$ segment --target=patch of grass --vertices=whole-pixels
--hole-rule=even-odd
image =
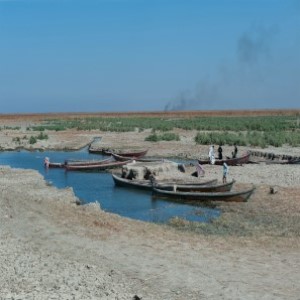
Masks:
[[[19,126],[12,127],[10,126],[2,126],[4,127],[0,128],[0,130],[19,130],[22,128]]]
[[[246,237],[253,236],[293,238],[300,238],[300,206],[297,196],[299,193],[299,188],[295,187],[294,189],[286,188],[281,188],[279,192],[281,194],[269,195],[269,187],[260,187],[247,203],[220,203],[218,206],[222,212],[221,216],[206,223],[188,221],[180,218],[174,218],[169,221],[169,225],[179,230],[199,233],[205,235],[230,236],[235,236]]]
[[[38,136],[36,138],[39,140],[44,140],[48,139],[48,135],[43,133],[44,132],[40,132]]]
[[[44,140],[48,139],[48,135],[42,132],[40,132],[39,135],[35,136],[31,136],[29,139],[29,144],[34,144],[39,140]]]
[[[29,140],[29,144],[35,144],[37,142],[37,138],[33,136],[31,136]]]
[[[163,141],[179,141],[180,139],[179,135],[174,133],[166,133],[159,135],[155,133],[154,133],[145,138],[145,141],[150,141],[154,142]]]

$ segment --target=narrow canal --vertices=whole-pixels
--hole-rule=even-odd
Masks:
[[[83,204],[98,201],[102,209],[105,211],[118,214],[125,217],[149,222],[162,223],[167,223],[172,217],[177,217],[192,221],[206,222],[220,215],[220,211],[216,209],[203,206],[194,206],[166,201],[162,199],[152,199],[151,192],[115,187],[111,174],[106,172],[68,172],[63,169],[45,169],[43,163],[45,157],[49,157],[51,162],[63,162],[67,159],[75,159],[79,160],[90,159],[105,159],[100,155],[91,154],[84,150],[74,152],[52,151],[39,152],[19,151],[0,152],[0,165],[8,165],[14,168],[34,169],[40,172],[44,177],[46,181],[58,188],[72,187],[76,196],[80,199]]]

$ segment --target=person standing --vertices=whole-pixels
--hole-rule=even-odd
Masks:
[[[218,151],[218,159],[221,160],[223,159],[222,150],[221,144],[220,146],[219,144]]]
[[[236,144],[234,144],[234,151],[232,153],[232,158],[236,158],[237,157],[238,149]]]
[[[44,160],[44,166],[47,168],[49,168],[50,160],[48,157],[45,157]]]
[[[227,181],[227,177],[229,169],[228,164],[227,166],[226,162],[223,162],[223,183],[226,183]]]
[[[214,145],[212,145],[210,146],[209,155],[209,159],[211,164],[214,164],[215,162],[214,149]]]

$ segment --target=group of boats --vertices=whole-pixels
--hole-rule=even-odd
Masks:
[[[111,156],[107,159],[97,160],[86,160],[82,161],[78,160],[66,160],[65,162],[61,163],[54,162],[50,162],[49,158],[46,158],[44,162],[45,166],[49,168],[63,168],[69,171],[103,171],[109,169],[118,168],[123,166],[131,162],[135,161],[144,162],[149,162],[162,161],[164,159],[144,158],[148,150],[144,150],[139,152],[124,152],[116,153],[108,151],[94,151],[92,152],[89,150],[92,153],[99,153]]]
[[[147,150],[140,152],[114,153],[109,151],[104,152],[96,151],[94,152],[89,149],[89,153],[99,153],[111,156],[109,158],[100,160],[86,160],[82,161],[76,160],[67,160],[62,163],[55,163],[50,162],[48,158],[45,159],[45,166],[49,168],[63,168],[69,171],[90,171],[94,170],[96,171],[100,171],[108,169],[117,168],[121,167],[126,164],[145,155],[147,152]]]
[[[200,201],[226,201],[243,202],[247,201],[255,189],[254,186],[248,189],[241,191],[233,191],[231,190],[235,182],[234,180],[230,182],[221,184],[217,182],[217,179],[202,181],[204,180],[200,178],[198,182],[193,181],[181,183],[172,181],[166,182],[168,181],[159,182],[155,180],[140,180],[124,178],[116,173],[112,173],[112,178],[116,186],[123,187],[146,190],[152,192],[153,197],[172,199],[176,199],[182,201],[191,201],[195,202]],[[109,155],[110,157],[106,159],[98,160],[81,161],[75,160],[68,160],[62,163],[51,163],[47,157],[45,160],[45,166],[49,168],[63,168],[68,171],[102,171],[115,168],[121,168],[125,165],[134,161],[141,162],[159,162],[164,160],[162,159],[145,158],[145,156],[148,150],[145,150],[137,152],[120,152],[116,153],[107,149],[93,150],[89,149],[89,153],[99,153],[103,155]],[[228,161],[228,165],[246,163],[249,156],[248,156]],[[202,161],[198,163],[207,163]],[[215,164],[219,164],[217,160]]]
[[[91,170],[100,171],[114,168],[118,168],[132,161],[133,160],[129,159],[125,161],[117,161],[111,157],[106,159],[101,160],[77,161],[68,160],[63,163],[56,163],[48,162],[50,163],[45,162],[45,166],[49,168],[63,168],[68,171],[93,171]]]
[[[227,183],[219,184],[217,183],[217,179],[207,181],[178,183],[170,182],[152,182],[148,180],[134,180],[123,178],[116,174],[112,174],[112,177],[116,186],[124,187],[135,188],[151,191],[154,198],[156,197],[163,198],[197,202],[204,201],[216,201],[239,202],[246,202],[254,191],[256,187],[252,186],[251,188],[241,191],[231,191],[235,180]]]
[[[281,160],[267,159],[259,161],[255,160],[250,160],[251,153],[247,151],[247,153],[239,157],[231,158],[227,157],[226,159],[219,160],[221,159],[215,159],[214,164],[217,165],[221,165],[225,162],[228,166],[234,166],[241,165],[249,163],[256,163],[277,164],[300,164],[300,158],[292,158]],[[209,164],[212,162],[208,159],[199,159],[198,161],[201,165],[205,164]]]

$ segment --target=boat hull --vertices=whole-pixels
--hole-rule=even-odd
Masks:
[[[179,200],[186,201],[200,202],[205,201],[214,201],[237,202],[246,202],[252,194],[255,189],[253,186],[252,188],[245,191],[237,192],[220,192],[216,193],[202,192],[179,192],[160,190],[162,189],[153,188],[153,198],[162,198]]]
[[[134,188],[139,189],[148,190],[152,191],[153,186],[159,185],[160,186],[172,186],[173,188],[174,183],[166,182],[154,183],[154,184],[149,180],[134,180],[123,178],[115,174],[112,174],[112,177],[116,186],[123,187]],[[216,183],[217,179],[207,181],[198,183],[194,183],[180,184],[176,186],[182,187],[187,186],[191,188],[194,187],[205,186],[207,187]]]
[[[231,190],[233,185],[235,181],[233,180],[230,182],[225,184],[207,185],[180,185],[172,184],[174,185],[156,184],[155,188],[168,191],[189,192],[226,192]]]
[[[131,160],[130,160],[123,162],[119,162],[117,161],[99,164],[93,165],[85,165],[81,166],[75,165],[66,165],[65,168],[68,171],[101,171],[109,169],[118,168],[119,168],[125,165],[126,164],[131,162]]]
[[[141,181],[130,180],[125,178],[122,178],[116,175],[117,174],[112,174],[112,177],[116,186],[123,187],[139,189],[143,190],[147,190],[152,191],[152,184],[149,180]]]
[[[95,149],[89,148],[88,152],[96,154],[111,155],[113,154],[118,155],[123,157],[132,158],[139,158],[145,156],[148,151],[148,149],[146,150],[134,152],[117,152],[107,149]]]
[[[249,162],[250,154],[249,152],[247,155],[241,157],[219,160],[216,159],[214,164],[217,165],[223,165],[224,161],[228,166],[233,166],[245,164]],[[199,164],[211,164],[210,160],[198,160]]]
[[[103,160],[98,160],[74,161],[68,160],[63,163],[52,163],[44,164],[46,167],[51,168],[66,168],[66,166],[86,166],[97,165],[106,164],[110,162],[115,162],[115,160],[111,157]]]
[[[64,168],[64,164],[62,163],[48,163],[50,164],[45,164],[44,163],[45,167],[52,168]]]
[[[144,155],[140,156],[125,156],[119,155],[115,153],[112,153],[112,156],[115,160],[120,161],[125,161],[129,159],[135,160],[139,162],[161,162],[165,160],[162,158],[144,158]]]

